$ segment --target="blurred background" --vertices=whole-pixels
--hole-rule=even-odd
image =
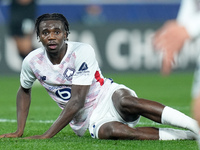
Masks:
[[[109,73],[126,72],[160,72],[162,54],[159,52],[154,50],[152,44],[152,37],[155,31],[163,25],[165,21],[176,18],[181,0],[32,0],[19,0],[20,4],[13,3],[13,0],[0,0],[0,75],[15,74],[19,74],[22,60],[30,50],[41,46],[34,33],[34,22],[35,18],[44,13],[53,13],[55,12],[64,14],[68,20],[70,25],[70,30],[69,41],[78,41],[91,44],[95,49],[100,66],[103,72]],[[193,72],[198,55],[198,48],[200,45],[200,40],[198,39],[186,43],[177,59],[176,57],[177,62],[173,69],[176,71],[186,71]],[[21,32],[18,34],[17,25],[21,21]]]

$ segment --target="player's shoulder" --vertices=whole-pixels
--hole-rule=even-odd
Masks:
[[[44,53],[44,49],[45,48],[42,47],[38,48],[32,51],[27,55],[25,59],[29,60],[35,58],[33,57],[37,57],[39,55],[43,55]]]
[[[81,52],[93,51],[93,49],[91,45],[86,43],[78,42],[68,41],[67,43],[71,50],[74,51],[80,51],[78,52],[83,51]]]
[[[91,45],[86,43],[80,42],[71,41],[67,41],[67,44],[71,45],[75,47],[85,46],[89,46],[90,48]]]

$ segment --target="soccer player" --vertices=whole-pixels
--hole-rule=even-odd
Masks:
[[[32,42],[34,30],[34,23],[37,6],[35,0],[11,0],[10,9],[10,15],[9,26],[9,31],[11,36],[14,40],[15,41],[18,52],[18,53],[23,60],[29,52],[32,51]]]
[[[163,56],[162,66],[161,70],[163,74],[169,74],[171,71],[174,60],[174,56],[178,54],[182,49],[182,48],[187,40],[194,39],[198,37],[200,33],[200,1],[198,0],[182,0],[180,8],[176,20],[170,20],[168,21],[158,30],[156,32],[153,39],[153,46],[154,46],[156,50],[158,50],[162,51],[164,55]]]
[[[198,37],[199,37],[200,31],[200,0],[182,0],[180,8],[176,20],[171,20],[166,22],[163,27],[159,29],[156,33],[154,37],[153,42],[155,49],[163,51],[164,55],[163,56],[162,73],[166,75],[170,73],[171,72],[174,56],[178,54],[182,49],[186,41],[194,39]],[[195,72],[195,75],[193,83],[192,93],[193,103],[192,101],[194,118],[197,120],[199,125],[200,125],[200,75],[200,58],[199,56],[197,63],[197,68]],[[200,134],[199,132],[199,136],[198,140],[199,148],[200,150]]]
[[[199,130],[195,120],[174,109],[154,101],[138,98],[135,92],[124,85],[118,84],[107,78],[104,78],[96,60],[93,48],[90,45],[82,43],[68,41],[69,27],[68,22],[62,14],[52,13],[54,14],[44,14],[38,17],[35,23],[37,35],[43,46],[31,52],[23,61],[20,79],[21,85],[17,94],[17,117],[18,127],[16,131],[17,132],[0,135],[1,138],[6,137],[21,137],[23,134],[29,109],[31,98],[31,87],[36,79],[42,84],[53,100],[55,100],[59,107],[63,109],[61,113],[49,129],[43,135],[36,135],[26,138],[41,139],[50,138],[55,135],[67,125],[70,124],[71,127],[78,136],[83,136],[88,128],[92,138],[107,139],[151,140],[166,140],[189,139],[195,139],[196,135]],[[186,129],[187,130],[167,128],[141,127],[133,128],[139,121],[141,115],[156,122],[163,124],[170,125]]]

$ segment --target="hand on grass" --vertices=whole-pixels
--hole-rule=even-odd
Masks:
[[[49,138],[49,137],[42,135],[36,135],[34,136],[26,137],[23,139],[45,139]]]
[[[16,133],[9,133],[1,135],[0,134],[0,138],[14,138],[21,137],[18,133],[14,132]]]

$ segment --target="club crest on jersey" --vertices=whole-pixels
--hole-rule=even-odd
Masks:
[[[67,80],[71,80],[74,74],[75,70],[76,69],[71,68],[67,68],[63,74],[64,76]]]
[[[88,67],[86,63],[84,61],[78,71],[84,71],[88,69]]]

